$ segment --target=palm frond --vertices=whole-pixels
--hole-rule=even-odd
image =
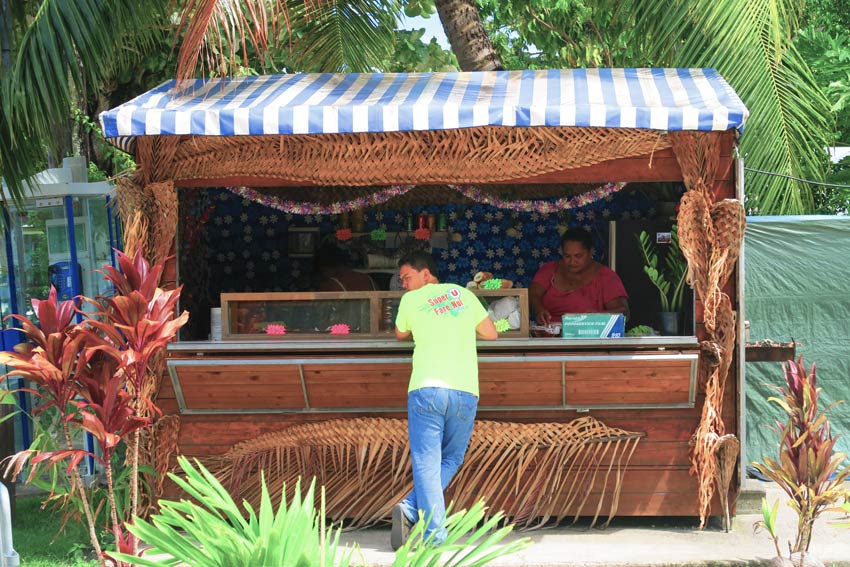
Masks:
[[[185,0],[178,33],[184,33],[178,58],[177,78],[182,81],[198,74],[225,76],[234,74],[237,64],[248,65],[249,48],[255,51],[262,61],[274,45],[289,45],[293,54],[293,71],[373,71],[393,50],[394,33],[400,8],[399,0],[285,0],[245,0],[235,1],[213,0]]]
[[[10,199],[19,209],[23,209],[23,203],[26,191],[30,188],[26,180],[37,173],[42,163],[42,148],[38,140],[30,136],[22,136],[20,131],[15,130],[9,119],[12,110],[7,103],[10,99],[6,94],[11,82],[7,74],[0,79],[0,178],[7,180]],[[3,198],[5,205],[5,194]]]
[[[8,74],[8,85],[2,89],[3,122],[0,129],[11,131],[20,142],[10,141],[6,136],[0,135],[1,150],[0,173],[5,179],[13,198],[21,198],[27,189],[24,180],[32,168],[32,153],[35,148],[52,145],[57,125],[68,120],[71,108],[86,91],[88,85],[96,85],[108,79],[116,68],[116,62],[130,57],[138,59],[163,31],[161,24],[166,16],[166,8],[170,0],[149,0],[143,4],[127,0],[42,0],[34,17],[29,21],[16,48],[15,60]]]
[[[177,80],[191,79],[200,66],[201,74],[208,72],[223,76],[231,74],[241,52],[244,66],[248,66],[246,44],[251,44],[261,58],[269,51],[269,36],[274,40],[278,32],[278,24],[282,18],[289,27],[289,16],[285,5],[279,0],[239,0],[235,1],[213,0],[184,0],[177,32],[178,38],[185,28],[178,57]]]
[[[378,66],[392,54],[394,49],[394,34],[400,9],[399,3],[394,0],[352,0],[336,2],[328,6],[312,9],[304,5],[302,0],[291,0],[290,4],[292,44],[295,64],[298,70],[322,71],[368,72],[378,70]]]
[[[660,63],[680,67],[714,67],[727,79],[752,112],[740,144],[748,166],[801,178],[819,180],[825,175],[826,157],[824,151],[832,124],[830,104],[814,81],[811,71],[792,43],[790,31],[794,29],[801,10],[799,0],[752,0],[748,2],[733,0],[671,0],[667,2],[645,3],[635,7],[639,15],[637,22],[647,40],[646,49],[660,59]],[[749,175],[747,179],[747,209],[760,214],[800,214],[814,210],[814,198],[810,186],[787,178]]]

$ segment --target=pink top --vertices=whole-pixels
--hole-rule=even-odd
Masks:
[[[550,312],[551,316],[556,318],[566,313],[596,313],[605,311],[605,304],[619,297],[629,298],[619,276],[608,267],[602,266],[596,276],[588,284],[568,292],[564,292],[555,287],[554,282],[558,261],[552,261],[542,265],[535,275],[532,281],[537,283],[546,289],[542,300],[543,308]]]

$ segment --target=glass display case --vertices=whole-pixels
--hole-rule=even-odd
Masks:
[[[221,295],[223,340],[275,339],[280,340],[356,337],[369,338],[381,338],[392,337],[399,303],[403,292],[380,291],[376,292],[314,292],[292,293],[227,293]],[[500,337],[528,337],[529,314],[527,288],[498,290],[472,290],[486,308],[494,321],[504,320],[508,330],[501,332]]]

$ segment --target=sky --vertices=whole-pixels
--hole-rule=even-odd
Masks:
[[[438,15],[435,13],[429,18],[416,17],[412,18],[403,17],[402,29],[412,29],[425,28],[425,33],[422,39],[424,43],[428,43],[432,37],[436,37],[438,43],[445,49],[449,49],[449,44]]]

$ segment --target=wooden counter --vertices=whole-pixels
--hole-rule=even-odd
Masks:
[[[689,442],[698,423],[705,391],[698,379],[698,343],[695,337],[649,337],[614,339],[503,339],[479,342],[480,378],[480,419],[519,422],[567,422],[587,413],[611,426],[645,434],[633,456],[620,499],[618,515],[698,516],[697,481],[690,473]],[[383,339],[287,340],[276,341],[184,342],[169,346],[168,377],[164,381],[157,401],[165,413],[180,414],[179,450],[187,456],[206,457],[227,452],[234,444],[296,424],[337,418],[370,416],[404,418],[413,344]],[[723,415],[727,433],[737,433],[738,413],[735,387],[726,390]]]
[[[406,395],[410,372],[412,344],[385,340],[350,340],[254,342],[182,343],[171,346],[168,368],[180,414],[249,413],[381,413],[406,411]],[[692,408],[695,401],[698,352],[695,339],[646,338],[642,339],[502,339],[495,341],[479,341],[479,369],[480,395],[479,412],[610,409],[623,408]]]

